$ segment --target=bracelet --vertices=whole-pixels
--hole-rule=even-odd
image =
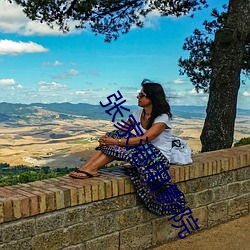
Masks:
[[[121,145],[121,139],[118,139],[118,145]]]

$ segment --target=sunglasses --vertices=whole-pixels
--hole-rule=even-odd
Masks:
[[[143,93],[141,91],[140,93],[139,91],[138,95],[140,98],[145,97],[147,96]]]

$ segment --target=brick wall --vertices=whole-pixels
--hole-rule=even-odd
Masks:
[[[58,249],[70,250],[77,249],[115,249],[144,249],[165,243],[169,240],[178,237],[179,230],[172,227],[167,216],[159,217],[153,215],[146,211],[138,198],[128,177],[123,174],[120,168],[109,170],[103,170],[100,177],[86,180],[78,180],[67,177],[56,178],[32,183],[0,188],[0,250],[25,249],[49,250]],[[192,210],[195,218],[199,218],[198,223],[200,230],[211,227],[250,212],[250,145],[236,148],[205,153],[194,156],[194,163],[186,166],[171,166],[170,171],[173,180],[186,195],[187,204]]]

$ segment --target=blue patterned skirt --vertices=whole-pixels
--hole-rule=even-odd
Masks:
[[[185,203],[186,203],[184,195],[171,180],[169,173],[169,167],[170,165],[168,160],[161,152],[161,151],[150,143],[148,143],[140,146],[126,147],[115,145],[103,147],[97,147],[96,150],[100,150],[105,154],[126,162],[130,164],[130,166],[126,168],[126,173],[130,178],[135,188],[137,193],[149,211],[157,215],[169,215],[178,213],[185,209]],[[117,134],[117,130],[107,133],[108,136],[116,139],[127,138],[127,136],[123,137]]]

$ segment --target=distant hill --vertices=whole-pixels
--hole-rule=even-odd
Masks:
[[[16,122],[22,120],[28,123],[34,120],[38,122],[40,121],[47,122],[51,120],[58,119],[74,119],[74,116],[83,116],[88,119],[97,120],[111,120],[113,117],[104,112],[110,107],[103,108],[99,105],[93,105],[85,103],[74,104],[70,103],[55,103],[45,104],[41,103],[23,104],[15,104],[3,102],[0,105],[0,122]],[[202,119],[206,117],[205,116],[206,106],[172,106],[173,117],[188,118],[198,118]],[[130,112],[124,111],[123,112],[125,120],[134,110],[138,109],[138,106],[125,106],[130,109]],[[246,116],[250,116],[250,110],[242,109],[237,109],[237,115]],[[113,114],[116,111],[114,110],[110,112]],[[119,115],[117,117],[121,118]]]

